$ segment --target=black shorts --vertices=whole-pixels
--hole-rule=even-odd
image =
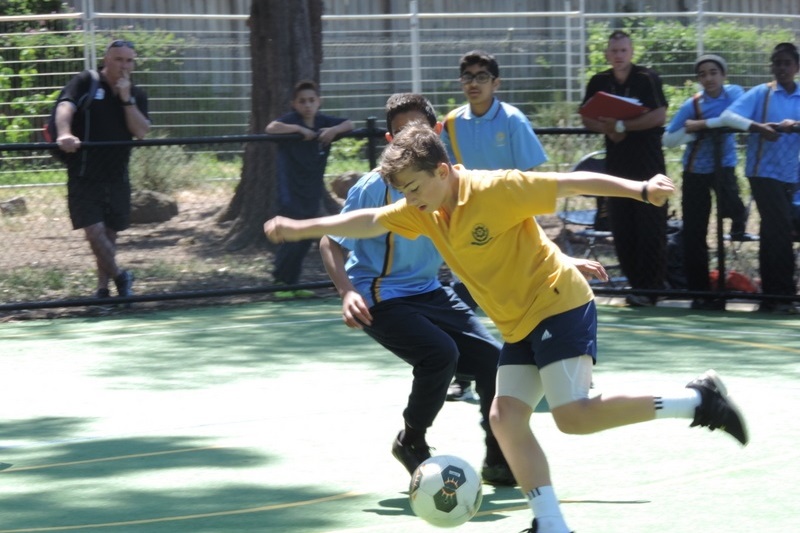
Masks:
[[[68,180],[68,206],[73,229],[84,228],[101,222],[114,231],[121,231],[127,229],[130,225],[131,201],[131,189],[128,179],[110,181],[103,181],[86,178],[76,178]]]
[[[552,316],[544,320],[523,340],[515,343],[504,343],[499,360],[499,366],[512,364],[517,365],[524,364],[535,365],[540,369],[554,362],[588,354],[596,363],[597,351],[597,315],[596,306],[593,300],[572,310]]]

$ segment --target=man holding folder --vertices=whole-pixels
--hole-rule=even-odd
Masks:
[[[582,123],[588,129],[605,135],[606,157],[606,173],[619,177],[645,182],[649,176],[666,173],[661,141],[662,128],[666,119],[667,102],[663,92],[661,79],[653,70],[632,63],[633,49],[630,35],[618,29],[610,35],[605,56],[612,68],[594,75],[588,83],[581,109]],[[609,198],[608,205],[611,228],[620,265],[632,289],[661,290],[665,288],[666,270],[666,235],[667,205],[659,207],[627,199]],[[630,306],[644,306],[655,305],[655,296],[628,295],[627,301]]]

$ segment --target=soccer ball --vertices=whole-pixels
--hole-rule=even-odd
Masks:
[[[422,463],[413,473],[410,484],[409,495],[411,508],[416,515],[436,527],[456,527],[468,521],[478,512],[482,499],[482,489],[480,477],[471,465],[459,457],[448,455],[432,456]]]

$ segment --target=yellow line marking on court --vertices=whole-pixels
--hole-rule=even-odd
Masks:
[[[213,445],[215,446],[200,447],[161,451],[108,457],[75,461],[32,466],[14,468],[14,467],[0,471],[3,474],[17,472],[78,465],[139,458],[199,451],[205,451],[215,449],[221,449],[225,447]]]
[[[662,330],[655,330],[651,329],[645,330],[636,330],[612,326],[606,326],[600,325],[601,329],[618,332],[631,333],[642,335],[651,335],[655,333],[662,335],[683,339],[698,340],[723,344],[744,346],[768,350],[776,350],[800,354],[800,349],[772,344],[759,343],[750,341],[719,338],[694,334],[671,332],[666,332]]]
[[[266,505],[257,507],[204,513],[157,518],[105,523],[47,527],[0,530],[0,533],[22,533],[45,532],[64,531],[84,529],[94,529],[110,527],[125,527],[130,526],[207,518],[255,513],[310,505],[340,500],[360,496],[364,493],[351,491],[345,493],[308,500],[287,503]]]

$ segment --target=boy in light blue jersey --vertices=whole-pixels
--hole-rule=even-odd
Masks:
[[[800,69],[800,56],[794,43],[779,43],[773,50],[770,60],[774,80],[750,89],[724,112],[722,117],[724,125],[750,132],[747,141],[746,175],[761,218],[759,252],[759,262],[763,293],[770,295],[792,296],[796,294],[794,275],[795,267],[792,238],[792,198],[798,182],[798,157],[800,153],[800,86],[795,79]],[[783,301],[763,299],[759,311],[797,313],[797,305]]]
[[[540,141],[536,136],[528,119],[518,108],[500,101],[495,95],[500,86],[499,66],[495,58],[483,50],[472,50],[460,59],[460,82],[468,103],[449,113],[445,122],[445,128],[441,135],[451,161],[471,169],[484,170],[511,169],[530,170],[548,160]]]
[[[694,64],[695,73],[703,89],[684,102],[667,127],[663,139],[664,146],[673,147],[685,143],[682,197],[683,227],[682,237],[684,266],[688,289],[695,291],[710,291],[707,236],[711,207],[711,191],[718,191],[717,205],[722,217],[731,218],[731,238],[737,240],[751,240],[751,236],[745,234],[746,209],[740,197],[735,168],[738,161],[734,134],[723,134],[721,142],[721,164],[719,184],[716,171],[715,137],[703,134],[704,130],[721,126],[720,114],[745,92],[740,85],[725,85],[727,62],[718,55],[708,54],[699,57]],[[691,309],[725,310],[725,299],[697,298],[692,301]]]

